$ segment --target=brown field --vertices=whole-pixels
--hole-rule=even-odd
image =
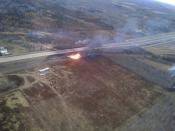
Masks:
[[[116,127],[122,123],[125,120],[134,114],[138,112],[149,105],[151,105],[152,101],[156,98],[158,94],[151,91],[151,85],[142,80],[135,74],[127,71],[116,65],[111,61],[105,58],[99,58],[96,60],[83,60],[77,63],[67,63],[70,64],[68,68],[69,72],[65,76],[67,78],[67,82],[65,78],[60,81],[60,78],[54,77],[53,78],[49,76],[49,80],[62,95],[70,105],[83,111],[86,117],[93,121],[94,125],[103,126]],[[54,67],[56,74],[65,75],[60,72]],[[63,87],[58,85],[63,84]],[[69,85],[66,84],[69,83]]]
[[[108,53],[103,56],[99,56],[95,58],[83,58],[79,61],[65,60],[65,56],[46,57],[0,64],[0,131],[174,131],[175,127],[175,99],[174,92],[167,91],[167,88],[174,86],[175,78],[171,78],[167,71],[170,65],[175,62],[175,46],[174,42],[170,43],[165,42],[159,44],[144,46],[140,49],[125,49],[117,53],[116,49],[110,49]],[[15,0],[4,0],[0,4],[1,15],[0,34],[0,46],[6,47],[10,53],[9,56],[26,54],[33,52],[62,49],[86,46],[88,44],[98,46],[105,43],[115,42],[119,43],[130,39],[162,33],[175,31],[173,10],[156,3],[123,0],[113,0],[108,2],[105,0],[90,0],[86,1],[78,0],[68,0],[64,1],[60,0],[36,0]],[[44,76],[40,76],[39,70],[46,67],[50,67],[49,73]],[[65,2],[68,4],[60,4]]]
[[[167,72],[170,67],[171,69],[171,65],[170,65],[163,63],[157,62],[153,60],[148,59],[144,58],[146,59],[137,59],[144,63],[148,65],[153,66],[155,68],[159,69],[159,70]]]
[[[104,57],[98,57],[94,59],[83,59],[79,61],[73,61],[57,62],[51,65],[51,72],[44,77],[34,74],[33,73],[33,78],[27,74],[25,77],[27,82],[26,86],[25,83],[21,89],[8,94],[13,96],[13,98],[5,97],[6,95],[1,98],[2,107],[8,109],[14,117],[15,120],[11,120],[12,115],[5,115],[1,109],[0,113],[3,117],[0,119],[1,131],[15,127],[17,131],[24,130],[22,129],[33,131],[71,131],[111,131],[124,124],[127,120],[133,116],[141,113],[145,110],[153,105],[156,99],[160,97],[161,93],[155,90],[152,85],[135,74],[117,65],[110,60]],[[5,124],[2,120],[7,119]]]

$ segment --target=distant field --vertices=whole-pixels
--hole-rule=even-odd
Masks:
[[[0,48],[1,46],[7,48],[10,54],[15,55],[19,55],[24,54],[28,52],[29,52],[29,50],[26,45],[27,45],[27,42],[25,46],[25,42],[23,45],[21,42],[22,41],[16,42],[10,41],[6,40],[8,41],[4,40],[1,40],[0,43]]]
[[[153,44],[153,45],[144,46],[143,48],[148,51],[154,54],[159,56],[170,55],[175,55],[175,42],[171,41],[170,43],[169,41],[163,42],[162,40],[162,43]]]
[[[152,60],[146,60],[144,56],[139,55],[135,55],[119,54],[116,55],[112,54],[107,54],[106,56],[110,58],[110,59],[123,67],[124,67],[132,71],[146,79],[161,86],[166,88],[171,87],[173,83],[172,80],[171,76],[169,75],[167,71],[164,70],[167,68],[167,67],[165,63],[158,62],[156,58],[156,61]]]
[[[154,61],[155,60],[145,59],[137,59],[140,61],[151,66],[153,66],[153,67],[161,70],[167,72],[168,70],[171,66],[171,65],[166,64]]]
[[[145,47],[146,50],[154,54],[164,56],[162,55],[170,54],[175,55],[175,48],[171,47],[172,46],[166,47],[157,46],[155,47]]]
[[[175,121],[175,113],[174,109],[175,105],[175,98],[173,93],[169,93],[171,94],[168,94],[157,101],[157,103],[148,110],[146,111],[142,114],[138,116],[134,117],[127,122],[127,123],[123,125],[118,129],[114,131],[161,131],[159,130],[166,131],[173,131],[175,127],[174,123]]]

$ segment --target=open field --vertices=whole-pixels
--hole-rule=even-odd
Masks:
[[[24,42],[20,41],[10,40],[2,40],[4,39],[0,40],[0,47],[7,47],[10,53],[10,54],[15,55],[20,55],[26,53],[30,52],[29,51],[29,50]]]
[[[169,54],[167,55],[175,55],[175,48],[171,47],[172,46],[166,47],[160,47],[162,46],[158,47],[157,46],[155,47],[148,47],[144,48],[148,51],[149,51],[154,54],[162,56]]]
[[[161,70],[167,66],[169,65],[164,63],[158,62],[151,60],[151,64],[149,59],[145,58],[145,56],[138,55],[120,54],[115,55],[114,53],[111,54],[107,54],[106,56],[111,59],[111,60],[124,67],[134,72],[144,78],[163,87],[168,88],[172,87],[173,84],[174,86],[174,78],[171,77],[167,70]]]
[[[15,75],[7,75],[5,76],[0,76],[0,92],[2,93],[3,92],[7,92],[5,91],[11,90],[17,88],[22,85],[24,84],[24,82],[23,78],[20,77]]]
[[[3,10],[0,14],[1,18],[0,23],[2,23],[0,26],[0,36],[3,40],[0,41],[0,46],[4,46],[8,48],[10,53],[13,55],[18,55],[29,52],[34,51],[40,51],[52,49],[59,49],[75,47],[84,46],[84,44],[101,44],[113,42],[122,42],[129,39],[138,38],[145,36],[151,36],[155,34],[171,32],[175,31],[174,28],[174,13],[169,6],[165,6],[159,3],[155,2],[140,0],[131,1],[125,0],[124,1],[118,0],[111,0],[107,1],[103,0],[95,0],[83,1],[79,0],[75,1],[69,0],[64,1],[60,0],[52,1],[45,0],[41,1],[31,0],[18,1],[8,0],[3,0],[0,5],[0,9]],[[11,6],[7,7],[10,2]],[[87,43],[84,41],[88,41]]]
[[[157,99],[162,96],[162,93],[156,90],[152,84],[150,84],[135,74],[117,65],[105,57],[100,56],[93,59],[86,58],[79,61],[69,61],[57,62],[50,65],[51,69],[48,75],[42,77],[32,71],[20,74],[18,75],[26,80],[25,81],[24,85],[20,86],[16,91],[10,92],[1,96],[1,102],[7,104],[2,104],[2,109],[7,108],[15,120],[11,122],[10,115],[5,115],[3,110],[1,110],[2,118],[6,120],[5,124],[0,120],[1,130],[15,128],[18,131],[23,127],[22,129],[34,131],[37,130],[51,130],[55,131],[59,130],[66,131],[73,130],[78,131],[100,131],[104,130],[111,131],[124,124],[126,120],[139,113],[141,113],[151,107]]]
[[[159,44],[144,46],[144,50],[145,48],[146,50],[151,52],[152,53],[156,55],[162,56],[167,55],[175,55],[175,42],[174,41],[170,41],[166,40],[168,41],[164,42],[163,41]]]
[[[0,9],[4,11],[0,13],[1,18],[0,23],[2,23],[3,27],[0,24],[0,46],[6,47],[11,55],[19,55],[35,51],[39,51],[57,49],[69,48],[82,46],[85,43],[81,42],[85,39],[88,39],[88,37],[94,38],[99,35],[100,36],[112,35],[111,26],[100,21],[97,17],[90,15],[86,15],[86,12],[76,11],[65,8],[60,6],[59,3],[53,3],[45,4],[48,2],[43,1],[39,1],[31,0],[30,2],[26,0],[20,2],[18,1],[7,0],[0,3]],[[11,5],[7,9],[6,7],[10,1]],[[79,17],[83,15],[83,18]],[[80,41],[78,45],[77,41]],[[20,6],[23,5],[23,7]],[[18,8],[18,10],[15,9]]]
[[[167,94],[167,96],[163,97],[152,107],[150,109],[146,111],[142,114],[138,116],[136,116],[131,119],[125,124],[123,125],[115,131],[174,131],[174,123],[175,121],[174,116],[175,114],[174,109],[175,105],[174,98],[174,94]]]
[[[0,46],[7,47],[11,57],[5,56],[0,57],[0,131],[175,131],[175,96],[174,92],[175,88],[175,77],[169,74],[168,70],[175,62],[175,15],[173,7],[150,0],[46,0],[1,0],[0,5]],[[80,52],[82,58],[78,60],[73,60],[66,58],[71,49],[74,52]],[[75,48],[87,48],[92,50],[86,52],[85,50],[75,50]],[[40,70],[48,67],[49,70],[45,73],[41,74]]]
[[[137,59],[144,63],[148,65],[153,66],[153,67],[165,72],[167,72],[169,68],[170,70],[171,67],[172,66],[164,63],[156,62],[156,61],[145,58],[146,59]]]

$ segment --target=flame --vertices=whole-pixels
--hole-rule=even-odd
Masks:
[[[75,60],[77,60],[81,58],[81,55],[78,53],[70,55],[67,57]]]

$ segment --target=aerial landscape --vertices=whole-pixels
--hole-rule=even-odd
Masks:
[[[175,6],[154,0],[1,0],[0,5],[0,131],[175,131],[175,43]]]

